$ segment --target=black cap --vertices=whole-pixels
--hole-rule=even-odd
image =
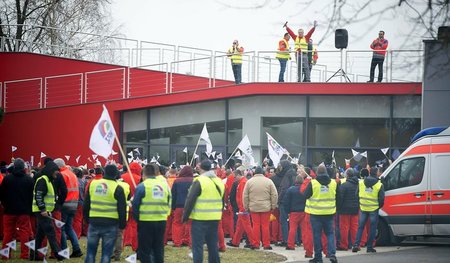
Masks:
[[[110,164],[105,167],[105,172],[104,177],[110,179],[115,179],[119,173],[118,169],[117,169],[116,165]]]
[[[200,165],[200,168],[205,171],[207,171],[211,170],[212,164],[211,166],[211,162],[207,159],[206,159],[202,161]]]

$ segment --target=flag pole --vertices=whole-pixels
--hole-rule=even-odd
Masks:
[[[223,166],[227,166],[226,165],[228,162],[234,155],[238,148],[236,147],[235,149],[225,163],[226,164],[223,164]]]
[[[134,188],[136,188],[136,183],[130,169],[127,158],[126,157],[123,150],[116,133],[114,131],[115,137],[115,139],[117,143],[121,154],[125,164],[127,168],[127,170],[130,175]]]
[[[190,164],[191,167],[197,150],[201,139],[201,135],[199,138],[193,154]]]
[[[186,147],[186,165],[188,162],[188,150]]]

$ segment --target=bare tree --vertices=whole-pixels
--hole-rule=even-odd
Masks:
[[[113,39],[100,36],[118,36],[118,29],[113,29],[109,10],[110,4],[110,0],[0,0],[0,37],[3,41],[2,46],[6,51],[24,51],[37,52],[54,55],[81,58],[91,55],[96,48],[107,46],[109,42]]]

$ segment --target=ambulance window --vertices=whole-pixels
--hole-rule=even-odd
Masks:
[[[425,158],[420,157],[418,158],[406,159],[397,164],[386,177],[385,182],[384,180],[386,190],[390,190],[417,185],[421,183],[423,178],[425,163]]]

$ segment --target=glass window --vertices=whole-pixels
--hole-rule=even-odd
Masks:
[[[390,98],[387,96],[311,96],[310,101],[310,116],[318,118],[322,117],[329,118],[329,117],[340,118],[389,118],[390,114]]]
[[[391,190],[406,187],[417,185],[422,182],[425,165],[425,158],[420,157],[418,158],[406,159],[397,164],[389,173],[385,178],[384,184],[386,190]]]
[[[239,119],[232,119],[228,121],[228,154],[225,156],[229,156],[237,145],[238,145],[241,140],[243,136],[242,131],[243,119],[241,118]]]
[[[298,156],[298,154],[302,152],[304,133],[304,118],[286,117],[263,117],[262,120],[261,142],[261,146],[263,149],[267,149],[267,137],[266,133],[268,133],[283,147],[288,150],[292,157]]]
[[[167,145],[153,145],[150,147],[150,151],[148,157],[148,162],[150,162],[151,161],[153,157],[161,164],[167,166],[169,166],[171,162],[170,163],[169,146]]]
[[[393,99],[393,117],[396,118],[421,118],[421,99],[422,99],[420,95],[416,95],[414,96],[394,96]]]
[[[400,119],[398,118],[393,120],[393,142],[392,142],[394,147],[406,148],[410,143],[415,134],[419,132],[421,128],[421,122],[420,118],[404,118]]]
[[[147,110],[139,110],[137,111],[128,111],[123,113],[123,143],[147,143]]]
[[[362,119],[358,118],[311,118],[309,129],[309,146],[326,147],[353,147],[357,148],[362,147],[384,147],[389,144],[389,128],[389,119],[384,119],[366,118]]]
[[[192,145],[196,145],[204,125],[204,123],[195,123],[197,124],[192,124],[153,129],[150,130],[150,144],[173,144]],[[207,128],[210,140],[213,145],[225,145],[225,134],[224,136],[225,128],[225,121],[217,121],[213,122],[207,122]]]

